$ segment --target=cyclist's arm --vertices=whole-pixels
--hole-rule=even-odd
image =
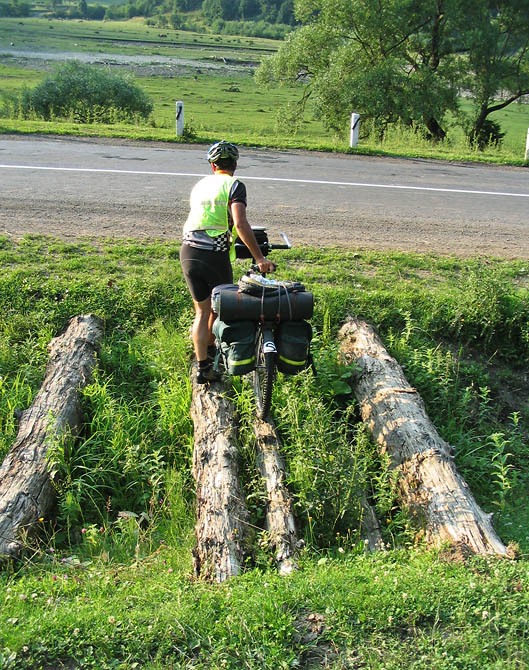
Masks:
[[[234,225],[241,240],[249,249],[259,268],[260,272],[273,272],[276,268],[275,263],[266,259],[261,250],[255,238],[255,236],[248,222],[246,215],[246,207],[244,203],[240,202],[233,202],[231,205],[231,213]]]

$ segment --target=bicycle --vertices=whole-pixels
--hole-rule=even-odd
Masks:
[[[290,319],[294,317],[292,292],[298,290],[304,290],[303,286],[297,282],[284,282],[267,279],[265,273],[259,273],[258,268],[248,249],[237,249],[237,258],[252,258],[253,262],[247,275],[242,278],[240,283],[246,281],[246,289],[250,294],[253,283],[254,289],[253,294],[261,300],[261,312],[257,321],[255,340],[255,367],[252,373],[252,385],[256,401],[256,413],[259,418],[266,419],[270,411],[273,388],[276,372],[278,351],[276,345],[276,332],[279,326],[282,312],[287,312]],[[281,233],[285,244],[270,244],[265,228],[253,229],[265,257],[270,250],[281,249],[290,249],[291,245],[286,235]],[[312,294],[306,293],[305,298],[310,297],[310,311],[307,306],[309,301],[305,299],[304,311],[298,312],[304,317],[312,317]],[[265,309],[265,299],[271,299],[272,310],[277,300],[276,311],[270,319],[271,313]]]
[[[269,414],[276,368],[290,375],[307,366],[312,329],[305,319],[312,318],[313,306],[313,296],[298,282],[272,280],[261,274],[257,274],[258,268],[250,252],[242,242],[236,242],[236,258],[253,259],[250,270],[235,284],[220,285],[212,291],[212,308],[218,317],[212,327],[217,341],[218,354],[215,360],[215,369],[220,372],[219,362],[223,362],[224,372],[237,376],[252,373],[252,384],[256,400],[257,415],[264,420]],[[264,228],[254,228],[254,233],[264,256],[275,249],[290,249],[292,245],[285,234],[281,233],[285,244],[271,244]]]

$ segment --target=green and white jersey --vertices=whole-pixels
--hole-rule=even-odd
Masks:
[[[197,183],[191,192],[190,201],[191,209],[183,229],[184,235],[184,242],[195,247],[219,251],[227,250],[234,243],[237,233],[233,229],[229,207],[230,202],[243,202],[246,206],[246,189],[244,185],[231,175],[223,173],[215,173],[204,178]]]

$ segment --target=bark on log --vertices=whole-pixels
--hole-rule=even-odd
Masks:
[[[55,493],[51,480],[47,454],[49,445],[57,440],[63,439],[70,433],[75,434],[81,419],[79,390],[91,380],[92,371],[96,361],[96,353],[103,334],[103,322],[93,314],[73,318],[64,334],[52,340],[48,346],[50,355],[43,383],[31,406],[22,413],[16,440],[0,468],[0,556],[15,557],[19,554],[23,544],[23,537],[39,519],[48,515],[55,502]]]
[[[238,457],[233,404],[227,396],[228,386],[222,381],[203,386],[195,383],[193,374],[191,413],[194,425],[193,475],[197,485],[197,514],[196,529],[197,545],[193,551],[195,575],[221,582],[232,576],[236,576],[242,571],[245,552],[245,537],[248,527],[249,517],[238,475]]]
[[[265,482],[268,496],[266,512],[266,527],[271,544],[274,548],[276,561],[280,575],[287,575],[297,568],[295,557],[298,543],[292,506],[292,500],[285,483],[286,477],[285,465],[279,450],[280,442],[273,423],[271,419],[265,421],[255,418],[254,427],[256,437],[257,459],[259,470]]]
[[[367,550],[371,552],[378,551],[383,551],[385,548],[380,528],[379,522],[373,507],[369,502],[366,494],[363,494],[360,499],[360,503],[362,507],[363,511],[361,530],[361,535]]]
[[[494,531],[490,514],[484,513],[475,501],[467,484],[456,470],[451,454],[451,447],[441,439],[426,413],[423,402],[416,390],[411,387],[397,361],[388,354],[380,339],[366,322],[349,318],[339,333],[341,354],[348,363],[355,363],[359,370],[354,382],[354,393],[360,405],[362,416],[382,450],[389,455],[391,464],[400,471],[401,504],[408,509],[424,530],[426,541],[439,546],[445,542],[478,554],[508,556],[508,551]]]

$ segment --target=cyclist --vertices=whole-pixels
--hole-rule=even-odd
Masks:
[[[237,147],[233,144],[223,140],[213,144],[206,154],[212,169],[212,174],[200,180],[192,190],[190,198],[190,211],[183,229],[183,241],[180,254],[180,260],[185,279],[193,300],[195,315],[192,330],[192,337],[195,355],[198,362],[196,382],[202,384],[219,378],[213,367],[214,347],[214,337],[211,330],[215,316],[211,308],[211,293],[214,287],[226,283],[234,283],[231,263],[235,258],[234,242],[238,236],[248,248],[261,272],[273,272],[277,266],[263,255],[246,217],[247,198],[245,185],[234,177],[239,155]]]

